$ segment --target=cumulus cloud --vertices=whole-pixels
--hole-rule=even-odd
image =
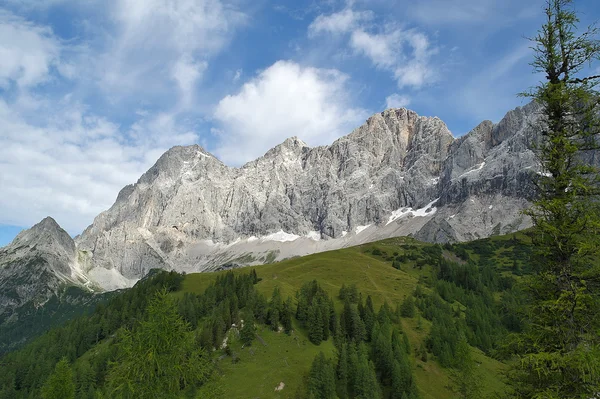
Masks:
[[[19,87],[29,87],[47,80],[50,74],[50,69],[59,63],[60,43],[55,38],[49,28],[37,26],[19,17],[0,9],[0,87],[5,87],[12,82],[16,83]]]
[[[368,114],[366,110],[353,108],[348,104],[351,96],[347,88],[347,76],[336,70],[305,67],[289,61],[278,61],[245,84],[237,94],[228,96],[222,99],[216,108],[214,116],[221,125],[220,141],[216,153],[226,163],[238,165],[264,154],[268,149],[292,136],[297,136],[310,145],[327,144],[350,131],[364,121]]]
[[[386,98],[386,108],[403,108],[407,107],[410,103],[411,101],[409,97],[405,95],[400,95],[396,93],[395,93],[387,97]]]
[[[413,29],[405,29],[392,25],[375,26],[369,22],[370,12],[356,12],[349,8],[329,15],[319,15],[309,27],[309,37],[314,37],[318,34],[348,34],[348,45],[355,54],[364,56],[370,60],[374,66],[389,71],[397,82],[400,88],[407,87],[420,88],[435,81],[437,75],[430,58],[438,52],[426,35]]]

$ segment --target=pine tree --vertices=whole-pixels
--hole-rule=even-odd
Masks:
[[[53,373],[47,379],[42,388],[42,399],[75,399],[75,384],[73,380],[73,373],[70,365],[67,359],[63,357],[56,365]]]
[[[537,127],[541,134],[541,142],[536,147],[543,173],[537,181],[538,196],[528,214],[532,219],[535,228],[533,242],[536,253],[533,276],[525,282],[530,298],[528,326],[518,341],[519,358],[510,379],[517,397],[572,398],[589,398],[600,392],[600,285],[600,268],[598,262],[600,247],[600,213],[598,209],[598,170],[586,162],[586,151],[598,148],[599,123],[598,116],[600,99],[595,87],[600,81],[600,76],[582,76],[584,68],[600,58],[600,42],[595,37],[600,31],[593,27],[579,34],[577,14],[573,11],[571,0],[548,0],[545,8],[546,21],[533,41],[535,53],[533,65],[535,71],[544,73],[546,80],[526,94],[537,102],[541,109],[541,121]]]

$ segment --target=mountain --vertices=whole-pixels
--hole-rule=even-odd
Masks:
[[[51,298],[58,295],[65,286],[75,285],[87,287],[92,290],[93,285],[81,268],[78,259],[76,245],[72,238],[51,217],[47,217],[30,229],[22,232],[7,246],[0,249],[0,320],[28,302],[35,307],[43,306]]]
[[[238,168],[229,167],[199,146],[175,147],[166,152],[137,182],[122,189],[112,207],[96,217],[94,221],[73,243],[66,233],[46,246],[29,245],[27,251],[20,251],[26,236],[38,237],[38,226],[24,233],[0,253],[0,263],[13,265],[2,269],[0,287],[29,292],[22,298],[30,298],[42,292],[42,299],[61,282],[96,285],[106,290],[129,287],[153,268],[191,272],[263,263],[370,242],[389,237],[412,235],[419,239],[431,242],[464,241],[518,230],[529,226],[529,221],[520,213],[533,193],[530,176],[536,172],[536,162],[530,145],[535,136],[532,124],[537,118],[537,106],[533,103],[509,112],[497,125],[487,120],[457,140],[438,117],[423,117],[407,109],[390,109],[370,117],[365,124],[330,145],[311,148],[296,137],[289,138],[259,158]],[[47,272],[48,287],[37,278],[30,284],[29,264],[40,257],[53,259],[37,266]],[[3,296],[13,295],[3,288]],[[25,299],[10,302],[15,306]],[[46,220],[39,225],[53,224]]]
[[[311,148],[295,137],[286,140],[261,157],[238,168],[228,167],[199,146],[175,147],[168,151],[135,184],[124,188],[111,208],[98,216],[76,241],[78,249],[93,255],[90,278],[109,289],[115,285],[114,275],[120,273],[118,284],[139,278],[152,268],[185,271],[213,270],[223,265],[256,264],[374,241],[382,238],[412,234],[419,239],[438,242],[461,241],[514,231],[528,226],[528,221],[520,214],[532,192],[530,180],[536,164],[529,143],[532,137],[531,123],[536,117],[536,106],[532,104],[510,111],[500,123],[483,122],[467,135],[456,140],[441,119],[420,116],[408,109],[390,109],[369,118],[364,125],[330,145]]]

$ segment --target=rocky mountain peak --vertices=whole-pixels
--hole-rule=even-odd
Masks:
[[[32,227],[19,233],[10,246],[15,248],[20,247],[26,247],[60,252],[64,254],[73,255],[76,250],[75,243],[69,234],[63,229],[59,225],[53,218],[48,216]]]

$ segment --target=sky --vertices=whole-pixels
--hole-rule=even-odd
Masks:
[[[531,72],[532,53],[529,40],[543,23],[542,0],[353,0],[0,0],[0,246],[8,244],[21,229],[29,227],[50,215],[73,236],[80,233],[102,211],[110,208],[121,188],[136,181],[170,146],[199,144],[229,166],[240,166],[294,135],[312,146],[330,143],[361,125],[371,115],[391,107],[406,107],[424,116],[439,116],[457,138],[484,120],[499,121],[507,111],[527,102],[516,94],[536,84],[540,77]],[[583,25],[600,19],[600,9],[595,0],[574,1]]]

